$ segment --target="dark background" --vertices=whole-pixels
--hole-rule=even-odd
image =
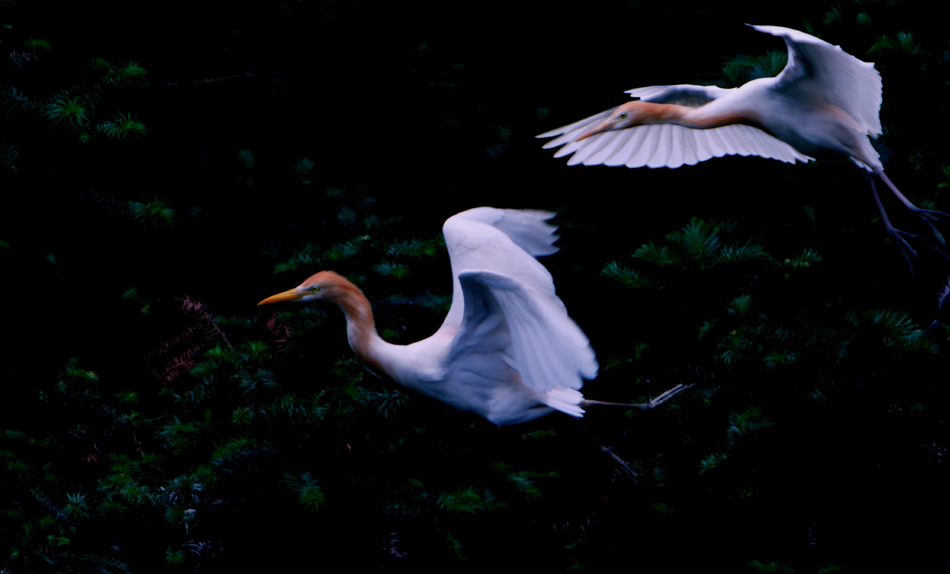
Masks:
[[[533,136],[624,102],[626,88],[681,83],[731,83],[726,63],[785,49],[780,39],[752,31],[745,23],[782,25],[810,32],[877,66],[884,79],[883,135],[877,142],[889,176],[917,204],[946,209],[939,194],[950,179],[946,159],[948,36],[941,18],[910,3],[862,2],[731,5],[657,2],[592,2],[565,10],[551,3],[321,2],[74,4],[2,2],[3,92],[0,239],[3,312],[0,465],[1,559],[10,571],[149,571],[158,563],[211,571],[348,563],[356,570],[489,567],[674,569],[719,567],[734,571],[931,571],[946,568],[946,328],[921,333],[936,317],[947,264],[920,237],[912,273],[885,231],[860,173],[844,163],[791,164],[731,156],[673,170],[567,166]],[[440,325],[451,283],[439,228],[446,217],[480,205],[556,210],[562,250],[545,261],[572,316],[588,334],[601,362],[601,376],[584,387],[588,398],[636,402],[681,382],[698,386],[662,410],[650,413],[590,412],[584,420],[599,443],[610,446],[640,475],[635,482],[565,415],[504,429],[365,376],[346,345],[342,316],[333,309],[255,309],[256,301],[297,284],[318,269],[332,268],[356,281],[374,304],[380,331],[395,343],[426,337]],[[697,217],[727,246],[761,246],[761,254],[747,260],[691,253],[662,265],[630,256],[643,244],[683,246],[673,234]],[[57,119],[49,110],[69,97],[83,102],[86,120]],[[117,69],[135,61],[148,75],[130,80],[89,65],[96,57]],[[134,115],[147,132],[110,134],[102,124]],[[892,197],[884,199],[898,228],[923,231]],[[649,286],[602,273],[612,261],[641,275]],[[39,37],[49,48],[28,48]]]

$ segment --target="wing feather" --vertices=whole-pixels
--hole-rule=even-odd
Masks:
[[[509,276],[485,270],[465,270],[458,276],[464,299],[464,316],[446,361],[451,377],[460,372],[471,378],[480,376],[481,372],[515,374],[529,393],[527,397],[556,409],[577,415],[579,398],[569,411],[564,405],[565,397],[576,396],[560,392],[565,389],[581,389],[584,379],[595,378],[598,368],[594,352],[585,334],[569,316],[559,298],[538,291]],[[481,323],[503,317],[502,322],[492,326],[487,337]],[[508,396],[513,390],[498,390]],[[481,387],[491,386],[482,381]],[[500,414],[496,412],[492,416],[499,418]]]
[[[482,207],[468,210],[449,218],[442,227],[450,259],[453,278],[453,299],[449,312],[437,334],[453,334],[462,322],[464,299],[458,277],[461,272],[470,269],[487,269],[510,276],[523,283],[551,296],[555,293],[553,279],[547,270],[534,257],[553,254],[559,249],[552,244],[557,240],[556,227],[545,222],[555,214],[549,212],[524,210],[510,210]]]
[[[632,89],[625,92],[638,99],[649,102],[682,105],[693,107],[699,107],[706,104],[735,90],[735,88],[727,89],[714,86],[704,86],[681,84],[680,85],[654,86]]]
[[[589,165],[587,162],[591,162],[590,165],[596,165],[601,163],[608,164],[609,159],[625,144],[630,135],[618,130],[617,132],[612,132],[615,137],[609,140],[609,144],[604,146],[598,153],[585,159],[585,165]]]
[[[787,46],[789,56],[787,65],[776,78],[775,90],[785,90],[806,101],[813,100],[818,93],[824,101],[845,111],[856,121],[863,132],[874,137],[882,133],[879,113],[882,101],[882,83],[881,76],[872,63],[862,61],[836,46],[803,32],[778,26],[752,26],[755,30],[783,38]]]
[[[623,130],[598,134],[578,142],[576,138],[611,115],[616,107],[543,134],[539,138],[558,137],[542,146],[547,149],[560,147],[554,157],[572,156],[568,164],[667,167],[673,168],[727,155],[758,156],[775,159],[788,163],[805,162],[813,159],[763,131],[748,125],[729,125],[717,128],[701,130],[670,124],[645,125]],[[880,75],[871,63],[861,61],[840,48],[803,32],[776,26],[752,26],[758,31],[783,38],[788,48],[789,60],[784,70],[775,78],[774,90],[787,92],[793,99],[837,106],[852,117],[863,132],[873,137],[881,133],[879,112],[882,101],[882,84]],[[626,91],[633,97],[648,102],[699,107],[737,90],[683,84],[637,88]]]
[[[758,156],[790,163],[810,161],[812,158],[797,151],[789,145],[754,127],[742,124],[732,124],[716,128],[700,130],[672,124],[650,124],[617,131],[598,134],[572,144],[573,156],[568,160],[568,165],[625,165],[632,168],[647,166],[652,168],[663,167],[675,168],[727,155]],[[566,155],[559,152],[556,157]]]
[[[597,134],[580,141],[575,140],[591,127],[598,125],[611,115],[616,107],[537,136],[541,138],[556,137],[542,147],[548,149],[563,146],[554,153],[556,158],[569,156],[568,165],[625,165],[631,168],[647,166],[652,168],[663,167],[675,168],[729,155],[755,155],[790,163],[811,161],[810,157],[800,153],[789,145],[754,127],[742,124],[733,124],[711,129],[697,129],[671,124],[653,124]],[[699,107],[730,93],[737,89],[682,84],[638,88],[627,91],[631,96],[649,102]]]
[[[698,161],[697,145],[693,130],[684,130],[680,132],[681,140],[680,145],[683,157],[683,164],[690,165],[695,165]]]
[[[686,162],[682,130],[670,130],[669,137],[669,154],[668,158],[664,164],[668,167],[680,167]]]
[[[553,214],[541,211],[506,210],[483,207],[463,212],[447,220],[443,228],[453,272],[453,303],[448,316],[432,340],[449,340],[439,380],[451,380],[453,385],[417,385],[423,392],[459,408],[476,411],[497,424],[512,424],[535,418],[555,409],[577,416],[582,416],[580,389],[584,378],[593,379],[599,367],[587,337],[569,316],[561,300],[557,297],[551,275],[534,257],[555,252],[555,227],[547,223]]]
[[[622,150],[626,157],[615,158],[619,165],[625,165],[630,168],[639,167],[646,165],[650,158],[660,134],[653,130],[641,130],[636,139],[632,138],[628,145]],[[627,130],[635,132],[638,130]]]
[[[568,165],[575,165],[579,163],[584,163],[588,157],[600,153],[603,149],[608,147],[620,135],[618,132],[614,132],[606,135],[611,135],[615,137],[606,137],[597,142],[592,145],[584,147],[572,156],[568,162]]]

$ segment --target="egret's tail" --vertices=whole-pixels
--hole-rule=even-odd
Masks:
[[[558,387],[550,390],[544,393],[541,400],[548,406],[570,415],[577,417],[582,417],[585,411],[580,405],[584,400],[583,396],[579,391],[569,388]]]

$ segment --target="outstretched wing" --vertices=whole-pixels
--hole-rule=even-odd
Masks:
[[[530,210],[510,210],[487,207],[469,209],[450,218],[443,224],[443,232],[450,259],[453,278],[453,301],[449,312],[439,332],[454,332],[461,323],[464,301],[459,278],[461,272],[468,269],[490,270],[513,278],[554,298],[555,290],[551,275],[534,257],[553,254],[559,249],[552,244],[557,240],[554,226],[545,222],[555,215],[549,212]]]
[[[527,415],[526,408],[540,403],[575,416],[581,416],[584,412],[578,404],[584,397],[577,391],[583,386],[583,379],[594,379],[598,369],[594,353],[585,334],[569,316],[558,298],[540,292],[506,275],[484,270],[465,270],[459,276],[464,302],[463,320],[454,338],[446,363],[451,380],[464,382],[487,393],[488,412],[485,416],[494,422],[512,423]]]
[[[787,65],[777,77],[774,89],[793,93],[795,98],[813,102],[817,97],[845,111],[858,122],[860,129],[868,135],[878,136],[882,131],[879,115],[882,98],[882,80],[873,63],[864,62],[845,52],[840,48],[808,34],[788,28],[773,26],[752,26],[755,30],[784,38],[789,54]]]
[[[541,138],[560,136],[544,145],[545,149],[564,146],[554,154],[556,158],[573,154],[567,165],[599,165],[654,168],[661,167],[675,168],[727,155],[759,156],[791,163],[798,161],[806,162],[812,159],[796,151],[789,145],[754,127],[742,124],[733,124],[711,129],[695,129],[673,124],[651,124],[597,134],[580,141],[575,140],[588,129],[603,122],[617,108],[613,108],[580,121],[537,136]],[[699,107],[735,91],[711,86],[684,85],[654,86],[628,90],[631,96],[648,102]]]
[[[625,91],[633,98],[648,102],[680,105],[692,107],[700,107],[714,100],[733,92],[735,88],[726,89],[715,86],[701,86],[685,84],[677,85],[655,86],[636,88]]]
[[[476,208],[451,217],[443,227],[453,271],[453,302],[449,314],[436,336],[453,336],[445,362],[448,378],[467,387],[467,392],[479,394],[488,408],[484,416],[499,424],[509,424],[532,418],[548,411],[532,413],[530,407],[540,403],[577,416],[583,413],[578,405],[583,378],[594,379],[598,368],[594,353],[586,336],[571,318],[555,292],[552,276],[534,257],[556,252],[554,228],[545,221],[554,215],[546,212]]]

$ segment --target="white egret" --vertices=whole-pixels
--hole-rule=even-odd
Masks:
[[[627,91],[636,100],[537,136],[541,138],[556,137],[543,148],[561,147],[554,157],[570,155],[569,164],[675,168],[730,154],[771,158],[790,163],[818,158],[849,159],[868,173],[874,197],[887,230],[902,249],[913,251],[901,232],[892,226],[877,195],[873,177],[879,177],[902,203],[927,225],[935,238],[943,244],[943,238],[930,222],[943,213],[918,208],[898,190],[885,174],[879,156],[868,140],[882,133],[879,112],[882,101],[882,81],[873,64],[861,61],[837,47],[803,32],[776,26],[752,26],[755,30],[784,38],[788,51],[787,65],[777,77],[755,79],[737,88],[725,89],[713,86],[679,85],[643,87]]]
[[[579,418],[590,404],[614,404],[585,400],[579,391],[585,379],[594,379],[599,368],[586,335],[568,315],[565,306],[556,294],[552,276],[534,257],[556,253],[554,227],[546,222],[553,213],[480,207],[457,214],[444,222],[443,231],[451,262],[453,281],[453,299],[448,315],[434,335],[410,345],[389,344],[378,335],[369,301],[355,285],[333,271],[319,271],[295,288],[262,300],[259,305],[288,301],[330,301],[345,313],[349,345],[370,372],[385,377],[462,410],[476,413],[498,425],[526,422],[557,410]],[[645,404],[620,406],[649,409],[657,406],[689,387],[679,385]]]

